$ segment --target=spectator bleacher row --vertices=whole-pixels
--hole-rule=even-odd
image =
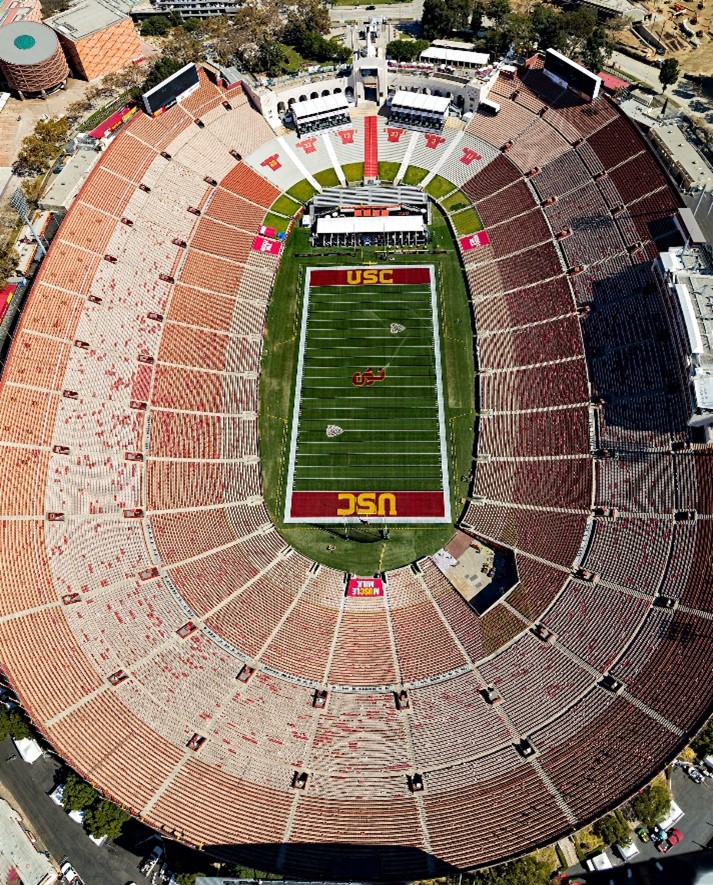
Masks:
[[[516,84],[498,81],[499,116],[475,115],[465,133],[446,126],[442,142],[376,124],[379,159],[427,168],[463,190],[490,234],[490,244],[463,254],[479,339],[479,461],[462,528],[515,550],[518,582],[505,601],[479,618],[429,558],[386,575],[386,596],[367,602],[344,597],[344,574],[309,561],[280,538],[262,501],[257,428],[261,334],[278,258],[252,250],[252,238],[276,197],[309,175],[363,160],[363,120],[302,146],[291,135],[278,141],[238,89],[226,94],[203,77],[199,91],[155,120],[139,114],[107,151],[72,205],[30,295],[0,388],[1,665],[37,724],[70,764],[148,823],[200,846],[293,842],[281,855],[289,870],[325,875],[332,861],[321,843],[383,845],[381,869],[416,878],[430,875],[423,851],[456,866],[490,863],[556,838],[636,790],[680,745],[682,732],[697,726],[711,701],[705,673],[713,639],[709,579],[713,518],[675,522],[676,510],[713,517],[713,471],[706,451],[671,452],[672,440],[687,440],[680,366],[645,254],[626,251],[637,237],[651,254],[674,236],[669,216],[678,203],[640,137],[606,98],[590,109],[532,69]],[[626,683],[627,694],[616,697],[596,683],[609,669]],[[524,736],[536,747],[537,763],[525,761],[514,748]],[[651,606],[657,592],[681,601],[675,613]],[[555,634],[550,644],[529,631],[540,620]],[[592,518],[592,505],[618,509],[617,519]],[[599,576],[596,584],[571,574],[580,565]],[[406,686],[409,707],[398,710],[393,693]],[[497,688],[503,703],[487,703],[485,686]],[[666,691],[686,673],[685,691]],[[407,862],[392,849],[414,848]],[[594,439],[609,455],[593,457]],[[410,792],[418,772],[425,790]]]

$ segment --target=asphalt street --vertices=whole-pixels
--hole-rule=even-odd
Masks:
[[[352,21],[364,21],[373,16],[378,16],[397,21],[420,21],[423,9],[423,0],[412,0],[412,2],[381,4],[375,6],[374,10],[367,10],[368,3],[359,4],[352,6],[335,6],[330,9],[330,17],[333,23],[337,24]]]
[[[30,766],[19,757],[7,762],[15,750],[8,737],[0,746],[0,783],[15,799],[11,803],[24,817],[26,826],[37,835],[56,861],[61,861],[66,855],[86,885],[124,885],[129,882],[135,882],[139,885],[148,885],[148,880],[139,873],[138,865],[151,848],[148,842],[137,846],[137,855],[110,841],[99,847],[90,840],[81,826],[70,819],[62,807],[55,804],[47,795],[55,787],[59,764],[53,757],[43,757]],[[145,838],[146,833],[141,833],[138,838]]]

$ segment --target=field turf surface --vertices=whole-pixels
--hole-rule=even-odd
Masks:
[[[362,266],[370,262],[381,265],[385,263],[382,251],[365,249],[330,251],[311,248],[307,231],[296,226],[287,240],[268,312],[260,381],[260,446],[265,502],[279,531],[293,547],[312,559],[362,576],[398,567],[440,549],[455,531],[450,524],[390,525],[387,537],[368,543],[358,536],[361,527],[351,526],[346,537],[342,526],[286,524],[283,519],[289,462],[290,442],[305,276],[309,267]],[[454,522],[462,512],[469,485],[467,477],[472,468],[475,418],[473,337],[472,318],[463,274],[447,222],[438,208],[433,206],[432,247],[424,252],[388,256],[409,265],[426,264],[436,267],[439,321],[441,336],[446,438],[450,479],[451,512]]]

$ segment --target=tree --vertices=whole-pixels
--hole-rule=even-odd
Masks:
[[[667,788],[660,784],[655,784],[648,787],[636,796],[631,803],[634,812],[643,825],[651,827],[663,820],[670,810],[670,796]]]
[[[486,8],[487,16],[493,20],[498,25],[502,25],[511,11],[510,0],[489,0]]]
[[[260,70],[264,71],[270,76],[278,76],[282,71],[282,67],[285,62],[285,55],[279,43],[271,40],[265,40],[259,47],[259,60]]]
[[[124,826],[130,818],[130,814],[105,798],[88,808],[85,820],[85,824],[89,832],[97,838],[106,835],[113,841],[120,836]]]
[[[152,66],[142,86],[142,91],[148,91],[179,70],[182,66],[180,62],[167,56],[162,56]]]
[[[593,827],[594,834],[600,837],[605,844],[610,846],[615,844],[626,845],[630,843],[631,839],[631,832],[622,815],[617,812],[606,816],[595,823]]]
[[[548,885],[553,870],[550,865],[539,860],[533,854],[524,858],[493,868],[475,873],[471,881],[473,885]]]
[[[3,705],[0,709],[0,740],[10,736],[17,740],[32,737],[32,732],[26,721],[18,710],[7,711]],[[14,273],[18,257],[13,247],[8,244],[0,253],[0,276],[5,279]]]
[[[561,20],[560,26],[566,40],[566,50],[568,54],[576,57],[580,56],[588,39],[592,36],[597,26],[596,14],[591,8],[581,7],[575,11],[564,13],[560,16]]]
[[[478,34],[482,29],[483,19],[486,13],[486,7],[483,0],[477,0],[473,7],[471,18],[470,27],[474,34]]]
[[[387,57],[400,62],[405,62],[412,61],[420,56],[420,53],[429,47],[429,41],[423,40],[395,39],[387,43],[386,52]]]
[[[37,205],[43,189],[44,176],[38,176],[35,178],[24,178],[20,185],[20,188],[27,201],[29,206],[34,209]]]
[[[195,885],[196,879],[199,877],[208,876],[212,874],[197,872],[195,873],[182,873],[177,875],[176,879],[179,885]]]
[[[301,52],[300,45],[304,39],[304,35],[309,34],[326,35],[330,29],[329,11],[326,6],[318,0],[297,0],[296,4],[290,8],[287,14],[283,37],[285,42],[296,47]]]
[[[430,42],[431,41],[447,35],[453,30],[451,9],[447,0],[424,0],[423,12],[421,21],[423,37]]]
[[[63,796],[63,806],[67,811],[71,811],[75,810],[79,811],[87,809],[95,803],[98,797],[97,791],[90,785],[75,773],[71,772],[68,776],[65,782]]]
[[[170,39],[164,49],[164,53],[179,64],[179,68],[191,62],[200,62],[205,60],[206,54],[204,42],[193,34],[189,33],[184,27],[177,27],[172,30]]]
[[[6,243],[0,246],[0,287],[4,287],[7,283],[9,277],[14,275],[19,259],[19,257],[13,245]],[[9,730],[2,734],[3,726],[0,724],[0,734],[3,738],[7,736]]]
[[[552,6],[545,4],[536,5],[530,15],[533,35],[537,40],[539,49],[544,50],[551,48],[560,50],[565,47],[566,37],[562,27],[562,16]]]
[[[602,69],[610,55],[613,48],[606,30],[603,26],[598,25],[587,39],[581,54],[581,59],[584,65],[596,74]]]
[[[70,125],[66,117],[38,121],[33,133],[24,138],[16,160],[13,166],[13,171],[20,176],[37,175],[47,171],[59,152],[60,148],[69,139]]]
[[[533,38],[533,31],[531,17],[526,14],[511,13],[507,17],[504,24],[504,29],[507,35],[508,42],[513,45],[517,53],[521,55],[527,54],[532,46]]]
[[[680,74],[680,66],[678,60],[674,58],[667,58],[662,63],[659,73],[659,80],[662,85],[662,92],[666,92],[667,87],[676,83]]]
[[[713,754],[713,719],[711,719],[703,728],[695,739],[692,741],[691,746],[700,760],[706,756]]]
[[[141,22],[140,29],[142,36],[165,36],[172,27],[167,17],[163,15],[153,15]]]
[[[41,11],[43,19],[65,11],[69,8],[70,4],[69,0],[41,0]]]

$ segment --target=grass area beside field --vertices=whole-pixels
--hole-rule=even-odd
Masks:
[[[458,190],[440,202],[441,208],[448,213],[452,213],[464,208],[468,208],[471,204],[465,195],[459,190]]]
[[[459,235],[467,235],[478,231],[482,229],[482,225],[476,212],[473,208],[469,208],[456,213],[450,217]]]
[[[425,191],[432,197],[435,199],[439,199],[453,191],[455,186],[448,180],[437,174],[425,187]]]
[[[292,216],[296,213],[300,205],[298,201],[292,199],[285,194],[283,194],[277,198],[270,208],[270,211],[281,215]]]
[[[330,167],[322,170],[314,174],[315,179],[317,180],[322,187],[334,187],[339,186],[340,182],[335,169]]]
[[[291,421],[303,291],[305,267],[361,265],[371,263],[393,265],[374,249],[340,250],[339,256],[309,247],[309,232],[301,228],[294,228],[287,242],[268,311],[260,383],[260,446],[266,507],[282,536],[305,555],[330,566],[363,575],[398,567],[434,552],[447,542],[454,530],[451,525],[389,526],[389,539],[363,544],[335,536],[324,528],[308,525],[284,524],[283,519]],[[445,216],[434,206],[432,232],[432,252],[399,255],[400,262],[407,264],[431,263],[436,266],[447,444],[453,519],[457,520],[462,509],[460,501],[467,493],[468,484],[459,478],[471,472],[475,415],[473,335],[471,313],[463,276]],[[335,546],[334,552],[327,552],[327,545]]]
[[[263,221],[264,226],[273,228],[278,232],[285,232],[290,224],[290,219],[285,218],[272,212],[268,212]]]
[[[356,162],[342,165],[342,170],[348,183],[354,183],[363,181],[364,166],[364,162]]]
[[[400,164],[396,162],[384,161],[379,161],[378,166],[380,181],[393,181],[397,174],[400,166]]]
[[[316,192],[315,188],[311,185],[307,179],[304,179],[296,183],[285,192],[295,200],[301,203],[307,203]]]
[[[428,173],[428,170],[413,166],[409,166],[406,171],[402,180],[402,183],[406,185],[418,185]]]

